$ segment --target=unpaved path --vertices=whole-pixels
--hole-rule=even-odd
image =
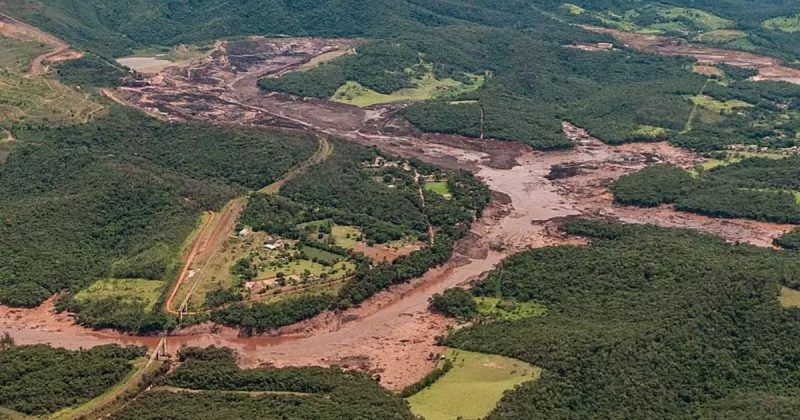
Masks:
[[[52,50],[34,58],[31,65],[31,74],[45,74],[49,69],[49,64],[61,62],[81,58],[84,53],[71,49],[67,43],[54,36],[44,32],[35,27],[20,21],[7,15],[0,13],[0,34],[11,38],[23,41],[32,41],[44,43],[52,46]]]
[[[129,104],[158,110],[174,121],[198,120],[261,125],[280,125],[341,137],[404,157],[414,157],[446,167],[470,169],[493,190],[493,202],[456,247],[456,253],[448,263],[407,284],[382,292],[358,307],[335,313],[329,312],[308,321],[282,329],[280,336],[238,337],[233,329],[199,326],[180,331],[167,339],[167,352],[184,345],[223,345],[239,350],[242,365],[338,365],[368,370],[380,375],[382,384],[396,390],[421,378],[436,365],[430,355],[443,352],[435,343],[436,337],[445,333],[450,321],[427,310],[429,296],[477,278],[514,253],[534,247],[584,243],[584,239],[566,236],[557,229],[561,220],[572,215],[689,228],[718,235],[728,240],[764,246],[793,226],[768,224],[744,220],[721,220],[676,211],[671,208],[645,209],[616,206],[607,187],[610,181],[654,163],[667,162],[688,168],[702,162],[698,156],[665,143],[645,143],[611,147],[598,141],[579,128],[566,124],[563,131],[577,142],[576,149],[544,153],[513,143],[420,133],[391,115],[393,107],[360,108],[275,94],[263,95],[254,86],[241,84],[243,80],[255,81],[257,76],[272,71],[286,71],[287,60],[302,65],[297,54],[286,55],[285,45],[292,42],[314,51],[336,41],[312,43],[281,39],[259,46],[266,60],[232,72],[229,59],[223,54],[192,66],[190,70],[168,69],[156,76],[151,86],[123,88],[116,92]],[[9,330],[19,344],[46,342],[72,348],[112,342],[144,344],[155,348],[159,337],[131,337],[108,331],[94,332],[75,325],[69,316],[52,314],[52,300],[33,310],[0,308],[0,330]],[[575,169],[563,177],[550,176],[552,168],[566,166]],[[209,108],[196,112],[189,106],[200,97]]]
[[[730,50],[689,43],[676,39],[655,35],[637,33],[587,25],[580,25],[585,29],[593,32],[611,35],[626,46],[640,51],[662,55],[692,57],[702,64],[725,64],[737,67],[756,69],[759,73],[753,80],[783,81],[791,83],[800,84],[800,69],[785,66],[780,60],[773,57],[765,56],[742,51]]]

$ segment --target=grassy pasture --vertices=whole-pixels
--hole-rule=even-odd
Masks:
[[[32,59],[50,49],[47,45],[36,42],[26,42],[0,37],[0,124],[23,121],[35,123],[45,122],[64,123],[85,122],[105,109],[106,107],[91,100],[88,94],[66,86],[45,76],[28,74]]]
[[[782,16],[769,19],[763,22],[762,26],[767,29],[776,31],[789,32],[789,33],[800,32],[800,13],[792,16]]]
[[[297,226],[301,230],[310,229],[314,232],[318,231],[321,226],[331,223],[331,234],[323,233],[321,239],[312,234],[311,238],[319,241],[323,243],[330,243],[331,239],[333,245],[347,249],[354,248],[363,234],[359,228],[352,226],[346,226],[338,225],[329,220],[307,222]]]
[[[313,260],[314,259],[320,260],[330,264],[334,264],[339,261],[342,260],[343,256],[335,253],[329,252],[325,250],[310,246],[302,246],[301,249],[302,253]]]
[[[446,198],[452,198],[452,194],[449,189],[447,181],[430,181],[424,183],[424,187],[423,187],[425,191],[430,191],[438,194]]]
[[[746,38],[747,38],[747,34],[741,31],[736,30],[724,29],[718,29],[700,34],[697,38],[697,40],[702,42],[717,43],[724,43]]]
[[[718,112],[725,112],[732,111],[739,108],[748,108],[753,106],[752,104],[739,100],[733,100],[721,101],[715,100],[707,96],[699,95],[691,96],[691,101],[695,104],[706,109]]]
[[[164,281],[156,280],[134,279],[101,279],[76,294],[75,298],[78,302],[82,302],[109,298],[118,299],[129,302],[142,302],[145,310],[148,311],[152,310],[159,298],[165,285]]]
[[[387,95],[367,88],[356,82],[350,81],[338,89],[331,99],[336,102],[345,103],[361,107],[365,107],[378,104],[406,101],[419,101],[448,96],[452,96],[476,90],[484,84],[484,76],[473,76],[472,83],[467,84],[448,78],[438,79],[432,72],[428,72],[420,78],[415,80],[415,88],[402,89]]]
[[[788,308],[800,308],[800,290],[797,290],[786,287],[781,287],[779,293],[779,303],[781,307]]]
[[[505,321],[514,321],[542,315],[547,312],[547,308],[543,305],[527,302],[518,302],[492,297],[476,297],[475,300],[478,306],[478,310],[480,314],[488,316]]]
[[[770,159],[782,159],[789,156],[776,153],[766,153],[744,152],[727,152],[725,156],[721,158],[710,159],[702,164],[701,166],[703,170],[710,170],[719,167],[725,166],[736,163],[748,158],[758,157]]]
[[[470,419],[483,418],[494,408],[504,392],[524,382],[538,379],[541,373],[541,369],[527,363],[507,357],[459,350],[449,350],[446,357],[453,362],[453,368],[432,385],[407,399],[414,414],[421,416],[428,420],[439,420],[461,418]]]
[[[50,50],[50,47],[42,43],[21,41],[0,36],[0,68],[9,71],[22,73],[27,72],[30,68],[32,60],[37,56]]]
[[[723,29],[733,24],[733,22],[729,20],[701,10],[688,8],[674,7],[666,7],[661,10],[660,14],[667,19],[671,20],[681,18],[689,19],[694,23],[699,26],[714,30]]]

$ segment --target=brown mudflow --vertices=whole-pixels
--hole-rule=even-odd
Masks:
[[[642,209],[615,205],[607,186],[612,180],[656,162],[668,162],[688,168],[701,162],[698,156],[665,143],[629,144],[617,147],[608,147],[579,128],[564,123],[564,132],[578,144],[573,150],[543,153],[515,143],[466,138],[458,136],[421,133],[391,114],[403,105],[377,106],[365,109],[313,99],[302,99],[280,94],[264,94],[254,85],[258,77],[282,74],[303,65],[319,55],[353,48],[355,40],[279,39],[254,38],[223,44],[215,55],[183,68],[170,68],[150,78],[112,92],[116,99],[171,121],[204,121],[288,127],[344,138],[404,157],[415,157],[450,168],[467,168],[481,178],[493,192],[493,202],[458,245],[451,261],[411,282],[383,292],[358,307],[336,313],[331,312],[286,328],[271,336],[239,338],[234,330],[207,325],[182,330],[167,339],[168,352],[184,345],[224,345],[239,350],[242,365],[337,365],[368,370],[380,375],[382,384],[395,390],[419,379],[435,366],[429,355],[442,352],[434,337],[444,334],[450,321],[428,311],[427,300],[434,293],[478,278],[511,254],[530,248],[585,242],[559,232],[558,225],[564,217],[581,216],[693,229],[764,247],[793,226],[746,221],[714,219],[675,211],[669,207]],[[92,331],[75,325],[70,316],[52,313],[52,300],[34,310],[16,310],[0,307],[0,330],[8,329],[19,343],[46,343],[73,348],[112,342],[144,344],[154,348],[160,338],[126,336],[110,331]]]

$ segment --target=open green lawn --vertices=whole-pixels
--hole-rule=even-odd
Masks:
[[[734,100],[721,101],[715,100],[707,96],[700,95],[696,95],[691,97],[693,103],[707,109],[718,112],[725,112],[734,110],[738,108],[746,108],[754,106],[744,101],[732,99]]]
[[[310,246],[302,246],[301,249],[302,253],[313,260],[314,259],[332,264],[337,262],[343,259],[343,256],[335,253],[329,252],[325,250]]]
[[[424,190],[433,192],[441,195],[446,198],[451,198],[452,195],[449,189],[447,181],[433,181],[429,182],[424,182]]]
[[[431,386],[408,398],[413,413],[428,420],[450,420],[458,418],[471,419],[483,418],[494,408],[504,392],[524,382],[538,379],[541,373],[541,369],[527,363],[507,357],[459,350],[449,350],[446,355],[453,363],[453,368],[440,378]]]
[[[543,305],[529,302],[517,302],[510,300],[503,300],[499,298],[491,297],[476,297],[475,300],[478,305],[478,312],[483,315],[488,315],[501,320],[508,321],[514,321],[541,315],[547,312],[547,308]]]
[[[379,104],[406,101],[419,101],[448,96],[452,96],[476,90],[484,84],[484,76],[474,76],[472,83],[466,84],[449,78],[437,79],[432,72],[428,72],[422,78],[415,80],[416,86],[412,88],[402,89],[387,95],[367,88],[356,82],[351,81],[340,87],[332,97],[333,101],[364,107]]]
[[[121,299],[127,301],[134,301],[139,300],[143,302],[145,311],[150,311],[156,303],[162,292],[166,282],[158,280],[130,279],[103,279],[97,281],[85,289],[79,292],[75,295],[75,299],[80,302],[110,298]]]

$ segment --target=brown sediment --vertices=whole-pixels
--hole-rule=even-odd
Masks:
[[[682,40],[656,35],[622,31],[617,29],[605,28],[587,25],[581,25],[585,29],[593,32],[607,34],[624,43],[625,46],[640,51],[668,56],[681,56],[695,58],[700,64],[725,64],[737,67],[750,68],[758,70],[759,74],[752,79],[756,80],[781,81],[800,84],[800,69],[785,66],[780,60],[775,58],[742,51],[730,50],[702,45],[689,43]],[[705,68],[707,72],[712,70]]]
[[[345,42],[338,40],[278,39],[255,38],[234,46],[223,44],[216,54],[182,69],[167,69],[140,86],[128,86],[115,91],[127,103],[158,111],[174,121],[208,121],[222,123],[261,124],[268,120],[369,145],[399,156],[414,157],[447,167],[469,169],[492,189],[492,202],[457,246],[453,258],[444,266],[432,269],[420,278],[379,293],[360,306],[337,312],[327,312],[312,319],[282,329],[271,336],[240,338],[234,330],[206,325],[181,330],[167,339],[167,351],[173,351],[181,345],[223,345],[239,350],[243,366],[345,365],[379,374],[382,384],[395,390],[418,380],[436,365],[430,355],[444,352],[436,343],[436,337],[445,334],[450,321],[427,310],[430,295],[475,280],[514,253],[532,248],[566,244],[583,244],[586,240],[565,235],[558,227],[565,218],[579,216],[693,229],[721,236],[727,240],[765,246],[792,226],[741,220],[714,219],[676,211],[672,208],[642,209],[615,205],[607,184],[623,175],[637,171],[652,163],[663,162],[689,168],[703,161],[695,154],[664,143],[637,143],[614,147],[604,144],[579,128],[565,122],[564,131],[576,144],[575,149],[540,153],[520,144],[420,132],[392,115],[398,106],[379,106],[366,109],[287,95],[262,93],[253,85],[259,76],[288,71]],[[46,342],[72,348],[112,342],[155,346],[160,338],[126,336],[108,331],[96,332],[77,326],[69,316],[50,313],[51,301],[34,310],[0,309],[0,330],[8,330],[21,343]],[[208,98],[203,109],[193,109],[189,106],[196,97]],[[259,52],[259,59],[243,53],[249,48]],[[240,53],[241,60],[228,55],[233,51]]]

